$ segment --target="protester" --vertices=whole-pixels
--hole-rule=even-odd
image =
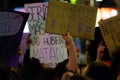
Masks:
[[[31,58],[28,63],[23,64],[19,70],[18,71],[18,72],[20,75],[22,79],[23,80],[40,80],[41,76],[41,71],[42,73],[43,68],[40,63],[38,59],[34,58]]]
[[[113,80],[120,80],[120,47],[116,48],[116,49],[112,54],[112,62],[111,67],[113,74]]]
[[[73,73],[80,73],[79,70],[78,64],[77,61],[77,53],[73,40],[73,38],[71,37],[69,32],[67,32],[64,36],[63,34],[63,38],[64,38],[66,42],[66,46],[68,50],[68,52],[69,58],[60,63],[59,62],[55,69],[60,80],[66,80],[66,76],[69,75],[69,77],[73,75],[75,74]]]
[[[112,71],[110,67],[110,66],[107,65],[102,62],[95,62],[90,64],[87,66],[86,72],[85,70],[84,75],[84,76],[88,77],[94,80],[111,80],[112,78]]]
[[[71,71],[75,72],[79,71],[77,59],[77,53],[76,48],[74,44],[73,38],[71,37],[69,32],[67,32],[65,36],[62,37],[64,38],[66,42],[66,46],[68,50],[69,56],[68,63],[66,64],[66,68]]]
[[[74,74],[74,73],[70,71],[67,71],[63,73],[62,78],[61,80],[70,80],[70,79]]]
[[[59,80],[58,75],[57,77],[56,71],[52,68],[44,68],[44,71],[40,73],[42,73],[41,79],[39,80]]]
[[[69,79],[72,80],[90,80],[92,79],[87,79],[86,77],[79,75],[74,75]]]
[[[38,59],[34,58],[31,58],[29,62],[24,64],[23,65],[18,71],[22,79],[23,80],[58,80],[58,78],[56,72],[53,68],[48,67],[44,67],[44,65],[40,63]]]
[[[11,70],[6,67],[5,65],[1,64],[0,65],[0,80],[19,80],[19,78],[14,75],[11,71]]]

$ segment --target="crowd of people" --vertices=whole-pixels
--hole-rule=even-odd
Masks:
[[[0,64],[0,80],[120,80],[120,48],[118,48],[112,53],[111,58],[109,61],[109,63],[103,59],[102,58],[105,53],[106,45],[105,47],[104,41],[98,40],[99,43],[96,48],[91,48],[94,46],[91,46],[87,47],[88,53],[86,53],[90,55],[90,56],[86,55],[87,63],[87,64],[82,67],[78,64],[77,58],[77,54],[76,47],[75,47],[73,39],[69,32],[68,32],[62,37],[64,38],[66,42],[66,46],[68,50],[69,55],[68,59],[64,60],[64,61],[57,64],[55,68],[53,68],[48,65],[44,63],[42,63],[36,58],[30,58],[30,42],[31,42],[29,37],[31,36],[29,34],[27,40],[26,38],[27,47],[26,52],[24,56],[24,60],[22,65],[21,65],[15,69],[13,68],[9,68],[5,65],[4,64]],[[92,55],[91,57],[92,54],[96,54],[96,56],[94,60]],[[18,46],[18,52],[21,53],[20,50],[21,50]],[[90,44],[90,41],[88,41],[86,42]],[[92,41],[91,44],[93,44]],[[97,27],[96,29],[98,29]],[[92,51],[93,50],[95,51]]]
[[[77,59],[77,54],[76,47],[75,47],[73,39],[69,32],[68,32],[62,37],[65,39],[66,43],[66,48],[67,46],[69,56],[68,59],[64,60],[64,61],[57,64],[55,68],[50,67],[48,64],[42,63],[36,58],[32,57],[31,59],[30,57],[30,45],[31,39],[30,41],[30,36],[29,34],[26,40],[27,45],[26,46],[26,52],[24,55],[23,64],[20,65],[15,67],[7,67],[9,66],[2,64],[4,63],[0,63],[0,80],[120,80],[120,47],[116,48],[113,53],[110,54],[107,49],[104,41],[101,34],[97,34],[100,33],[99,28],[96,28],[95,34],[95,38],[93,41],[87,40],[86,41],[86,64],[84,65],[79,65]],[[22,54],[21,53],[21,48],[19,45],[17,51],[18,55]],[[116,2],[120,4],[120,2],[119,0],[115,0]],[[1,10],[3,9],[2,7]],[[79,56],[81,56],[80,54]],[[96,33],[97,32],[99,33]]]

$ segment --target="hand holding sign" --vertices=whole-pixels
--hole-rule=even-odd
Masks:
[[[74,43],[73,44],[73,39],[71,35],[70,37],[70,33],[67,31],[65,35],[62,37],[65,39],[67,48],[68,49],[72,48],[71,47]]]
[[[101,41],[98,46],[97,52],[97,56],[96,60],[97,62],[101,61],[101,59],[103,55],[105,48],[104,44],[103,46],[103,41]]]
[[[74,71],[74,72],[78,69],[77,60],[77,54],[76,54],[77,52],[76,48],[74,44],[73,39],[69,32],[67,31],[66,35],[64,36],[63,36],[66,42],[66,45],[69,52],[69,61],[66,66],[68,70]]]

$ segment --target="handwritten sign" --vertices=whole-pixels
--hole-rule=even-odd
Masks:
[[[21,39],[23,32],[23,30],[24,28],[29,15],[28,13],[25,13],[13,11],[1,11],[0,14],[0,63],[2,63],[6,65],[7,67],[11,67],[12,66],[17,67],[18,65],[18,56],[17,58],[18,54],[16,52],[18,47],[20,44]]]
[[[68,30],[69,30],[72,36],[84,38],[93,40],[94,38],[95,25],[97,12],[97,8],[93,7],[89,7],[85,6],[75,5],[67,3],[63,3],[56,0],[51,0],[49,1],[48,16],[46,22],[46,24],[45,31],[51,33],[59,34],[63,34]]]
[[[71,13],[69,20],[69,29],[72,35],[76,37],[81,37],[82,38],[89,39],[93,40],[94,39],[95,25],[97,12],[97,8],[93,7],[84,6],[76,5],[71,5],[70,13]]]
[[[22,24],[23,18],[22,16],[14,12],[0,12],[0,36],[13,35],[17,33],[20,29]]]
[[[119,26],[120,22],[120,16],[117,16],[113,17],[109,19],[102,21],[99,22],[100,26],[100,29],[102,33],[104,40],[110,53],[110,56],[112,52],[118,47],[120,47],[120,30],[119,32],[120,28],[120,24]]]
[[[29,16],[28,22],[30,30],[32,42],[30,52],[31,57],[35,57],[39,59],[41,63],[42,62],[49,64],[51,67],[55,67],[57,63],[61,62],[62,61],[68,57],[67,55],[67,51],[65,46],[65,42],[63,38],[61,38],[63,37],[59,35],[49,34],[44,32],[45,26],[45,21],[47,16],[47,12],[48,4],[47,2],[43,3],[39,3],[25,4],[26,13],[27,12],[31,13],[30,14],[30,18]],[[53,18],[52,22],[53,28],[55,24],[56,23]]]
[[[70,5],[63,4],[62,2],[59,2],[55,0],[56,1],[52,0],[50,1],[49,1],[48,16],[46,21],[46,25],[45,30],[47,32],[49,32],[57,34],[62,34],[66,33],[66,32],[68,28],[69,20],[68,19],[70,15]]]

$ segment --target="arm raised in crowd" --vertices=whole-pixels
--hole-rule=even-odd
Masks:
[[[101,41],[98,46],[97,51],[97,53],[96,62],[100,62],[104,52],[105,48],[104,44],[103,46],[103,41]]]
[[[76,50],[72,36],[71,37],[69,32],[68,32],[62,37],[64,38],[66,42],[66,46],[69,52],[68,51],[69,55],[69,60],[66,66],[67,69],[74,72],[77,71],[78,67],[77,60],[77,55],[75,54],[77,54]]]

